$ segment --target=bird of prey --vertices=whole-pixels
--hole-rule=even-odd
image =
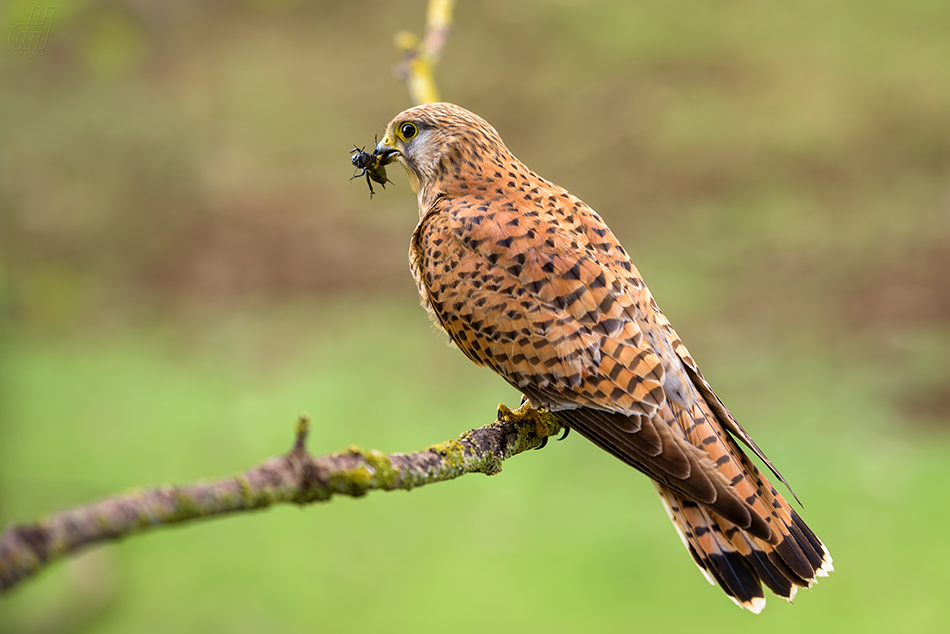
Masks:
[[[576,196],[532,171],[509,151],[494,128],[479,116],[450,103],[430,103],[405,110],[391,121],[375,151],[381,166],[397,161],[403,165],[418,199],[420,219],[411,239],[410,266],[424,306],[432,320],[473,363],[489,367],[526,396],[532,406],[552,411],[563,424],[651,478],[679,535],[701,572],[740,606],[757,613],[766,605],[762,585],[790,601],[799,587],[808,587],[833,569],[829,551],[741,449],[738,440],[759,457],[778,478],[782,477],[718,398],[662,312],[626,252],[599,215]]]

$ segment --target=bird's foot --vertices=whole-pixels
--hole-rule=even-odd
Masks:
[[[507,452],[510,448],[513,454],[529,448],[542,449],[547,445],[548,438],[562,429],[567,429],[554,415],[542,409],[532,406],[526,397],[522,397],[522,405],[516,410],[512,410],[500,403],[497,412],[497,421],[513,424],[515,429],[506,433],[501,440],[502,449]]]

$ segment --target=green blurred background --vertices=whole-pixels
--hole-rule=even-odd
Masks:
[[[491,2],[462,2],[437,76],[443,96],[487,117],[526,164],[585,199],[612,225],[720,395],[788,478],[807,507],[803,515],[830,548],[838,571],[791,606],[773,597],[759,618],[740,611],[701,577],[684,551],[647,480],[576,437],[511,461],[498,477],[471,476],[424,489],[266,512],[157,531],[59,563],[0,600],[0,632],[284,632],[389,630],[398,632],[815,631],[945,631],[950,612],[947,485],[950,473],[950,4],[941,0],[806,0],[789,5],[749,0],[713,2]],[[491,421],[497,403],[517,404],[518,394],[438,341],[419,307],[404,255],[418,212],[404,175],[370,201],[364,182],[348,182],[352,144],[366,145],[410,101],[393,74],[395,31],[423,28],[425,2],[213,1],[75,0],[59,5],[42,59],[0,45],[0,302],[0,526],[136,487],[232,474],[289,448],[298,411],[314,416],[311,450],[320,454],[355,443],[388,452],[417,450]],[[32,0],[2,4],[2,35],[29,19]]]

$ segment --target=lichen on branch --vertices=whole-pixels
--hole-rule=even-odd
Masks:
[[[504,460],[527,450],[540,447],[563,427],[553,414],[524,405],[514,412],[500,404],[497,421],[412,454],[387,454],[354,446],[325,456],[310,456],[305,444],[311,422],[304,414],[297,423],[295,444],[287,454],[271,459],[239,475],[215,481],[135,491],[56,513],[35,522],[8,526],[0,536],[0,592],[7,591],[57,559],[71,554],[88,545],[114,540],[167,525],[259,509],[286,502],[301,505],[330,500],[335,494],[359,497],[372,490],[406,490],[476,472],[491,475],[500,472]]]

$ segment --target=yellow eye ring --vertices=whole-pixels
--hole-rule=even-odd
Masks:
[[[398,133],[399,137],[404,141],[408,141],[415,137],[418,133],[418,129],[416,125],[412,123],[407,122],[399,126]]]

